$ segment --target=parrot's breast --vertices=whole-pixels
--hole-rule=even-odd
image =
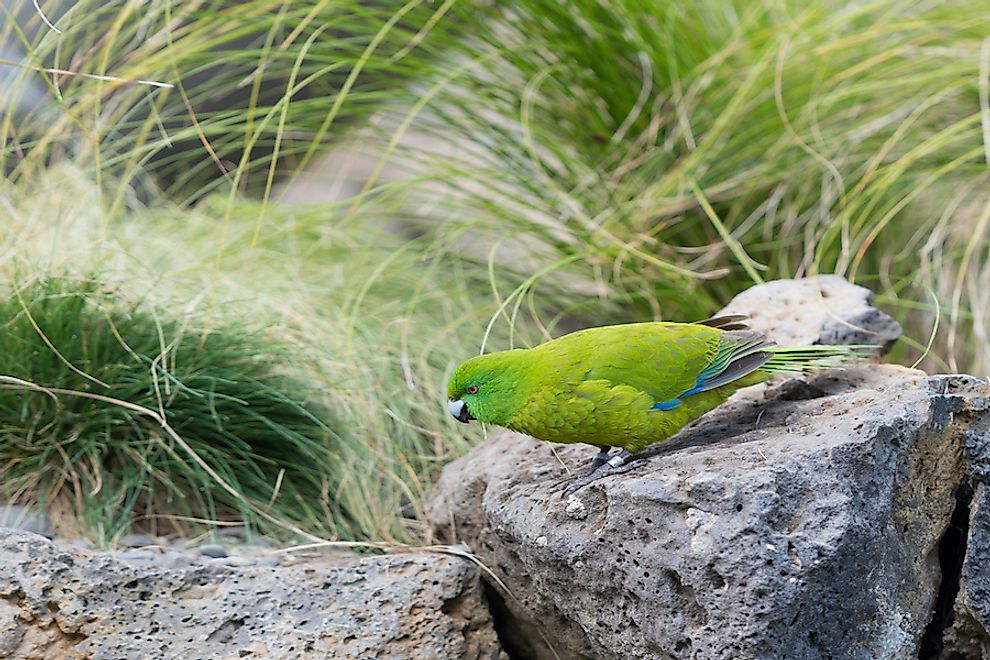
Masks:
[[[681,413],[672,414],[652,408],[653,402],[651,397],[628,386],[613,386],[601,381],[586,381],[573,388],[543,388],[534,392],[519,412],[510,421],[509,428],[543,440],[562,443],[585,443],[602,446],[629,447],[644,446],[670,436],[683,425]]]
[[[755,376],[751,379],[685,397],[680,405],[669,409],[657,409],[652,397],[631,387],[623,385],[611,385],[603,381],[586,381],[573,388],[542,388],[534,393],[507,425],[511,429],[542,440],[561,443],[584,443],[604,447],[619,447],[634,452],[654,443],[665,440],[689,423],[722,403],[741,386],[758,382],[764,377]]]

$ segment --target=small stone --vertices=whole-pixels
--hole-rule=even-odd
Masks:
[[[548,538],[545,536],[541,536],[536,539],[536,545],[539,547],[544,547],[548,545]]]
[[[233,567],[241,567],[254,566],[257,562],[254,560],[249,558],[238,556],[231,556],[227,557],[215,558],[212,563]]]
[[[259,557],[257,560],[258,565],[270,567],[279,566],[284,559],[283,555],[270,554]]]
[[[127,562],[140,563],[153,563],[161,557],[161,553],[146,549],[130,549],[119,553],[119,558]]]
[[[565,509],[565,513],[570,517],[577,520],[582,520],[586,518],[588,514],[584,503],[575,495],[571,495],[568,500]]]
[[[51,538],[53,534],[51,525],[47,516],[27,506],[13,505],[1,505],[0,510],[0,527],[5,527],[42,535]]]
[[[248,531],[246,526],[242,525],[225,527],[218,533],[220,537],[233,543],[242,543],[246,541],[248,536]]]
[[[160,563],[169,568],[182,568],[187,567],[193,564],[194,557],[186,553],[175,551],[167,551],[162,555]]]
[[[156,540],[148,534],[136,534],[128,534],[122,537],[119,541],[120,546],[133,548],[156,545]]]
[[[206,544],[199,547],[199,553],[207,557],[214,558],[223,558],[228,557],[228,552],[224,547],[218,544]]]

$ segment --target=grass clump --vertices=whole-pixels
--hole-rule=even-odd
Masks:
[[[253,244],[253,222],[234,222],[227,230],[220,270],[209,296],[215,298],[225,317],[259,317],[306,354],[312,365],[311,394],[334,413],[334,427],[342,438],[335,448],[333,500],[352,517],[351,538],[410,541],[421,538],[424,500],[443,464],[464,453],[482,437],[477,425],[469,429],[451,419],[445,405],[447,377],[461,361],[477,353],[491,315],[489,284],[484,264],[471,265],[434,245],[432,237],[408,238],[379,225],[391,215],[361,212],[346,219],[347,209],[324,206],[292,207],[271,206],[266,210],[264,230]],[[161,210],[143,220],[146,224],[123,248],[148,258],[141,271],[170,274],[166,284],[177,299],[189,299],[202,290],[203,273],[213,273],[216,263],[215,241],[227,209],[226,201],[213,196],[193,210]],[[501,291],[512,291],[526,275],[501,267],[494,279]],[[263,203],[239,200],[231,217],[256,219],[262,211]],[[525,317],[516,324],[515,342],[532,342],[540,335]],[[507,323],[494,327],[489,340],[495,346],[508,344]],[[545,286],[546,301],[567,302],[556,290]],[[131,221],[114,234],[121,240],[139,221]]]
[[[69,158],[106,181],[114,196],[126,196],[136,187],[151,196],[161,192],[194,200],[216,188],[260,192],[267,189],[276,170],[290,171],[308,162],[315,152],[341,136],[340,126],[352,126],[392,97],[388,89],[427,74],[438,61],[436,54],[453,25],[443,19],[451,3],[410,2],[398,4],[345,0],[280,3],[211,0],[193,3],[135,3],[122,0],[47,3],[44,14],[58,32],[45,25],[39,5],[28,0],[13,0],[0,7],[0,61],[6,106],[20,111],[4,113],[0,103],[0,171],[16,179],[30,179],[52,161]]]
[[[39,500],[47,509],[66,514],[99,539],[109,541],[136,525],[160,534],[190,529],[194,522],[242,520],[261,530],[283,532],[294,525],[325,536],[348,535],[349,515],[330,500],[336,473],[335,446],[339,441],[326,410],[312,400],[310,384],[284,368],[299,358],[277,341],[233,324],[203,333],[192,319],[158,315],[139,304],[123,306],[93,281],[47,278],[20,288],[0,302],[0,361],[4,366],[0,400],[0,498],[12,501]]]

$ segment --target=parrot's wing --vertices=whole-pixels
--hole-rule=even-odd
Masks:
[[[774,345],[765,335],[754,331],[745,332],[725,332],[720,337],[720,344],[714,360],[702,371],[695,386],[677,398],[713,389],[743,377],[762,367],[773,355],[765,350]]]
[[[646,323],[607,327],[586,336],[592,341],[574,342],[572,352],[562,360],[588,367],[580,376],[584,379],[609,381],[614,386],[623,385],[632,387],[647,394],[656,402],[664,402],[676,398],[697,385],[699,376],[718,356],[721,335],[726,334],[710,327],[691,324],[659,323]]]
[[[679,406],[683,397],[716,388],[758,370],[772,355],[764,350],[773,345],[763,334],[753,331],[696,332],[702,328],[679,325],[662,329],[661,334],[654,330],[649,336],[626,335],[620,344],[606,348],[597,347],[598,364],[587,374],[587,378],[608,380],[613,384],[630,386],[652,397],[658,410],[666,410]]]

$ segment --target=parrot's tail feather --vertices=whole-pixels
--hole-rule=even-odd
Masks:
[[[822,345],[802,347],[781,347],[773,346],[762,349],[772,354],[770,358],[761,368],[765,370],[778,373],[804,373],[812,370],[840,368],[845,367],[851,362],[867,359],[876,354],[880,347],[875,345]]]

